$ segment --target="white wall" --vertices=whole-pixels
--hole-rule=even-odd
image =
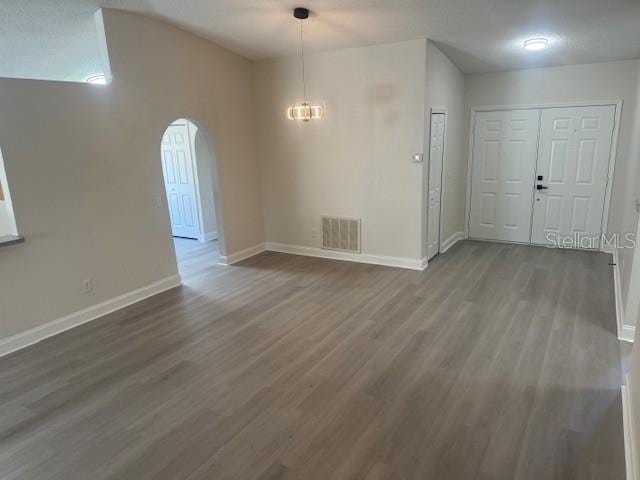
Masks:
[[[411,162],[411,154],[424,152],[425,40],[311,54],[306,57],[307,90],[310,101],[325,101],[326,113],[322,121],[299,123],[286,119],[287,106],[303,99],[299,56],[257,62],[254,71],[254,82],[257,98],[258,148],[263,178],[265,229],[268,242],[319,248],[321,244],[320,217],[324,214],[362,218],[362,253],[420,260],[421,256],[421,198],[423,165]],[[315,238],[311,235],[314,228],[319,232]]]
[[[634,116],[630,125],[630,141],[625,155],[629,164],[626,178],[618,195],[623,199],[611,213],[620,219],[623,231],[637,232],[638,224],[638,213],[635,207],[635,199],[640,197],[640,77],[639,77],[635,104],[628,104],[628,109]],[[625,324],[636,326],[638,321],[640,294],[640,245],[636,245],[635,249],[619,248],[618,253],[618,258],[623,296],[623,313]],[[640,465],[640,399],[640,329],[636,328],[634,345],[631,353],[630,366],[626,383],[630,398],[630,415],[625,420],[634,422],[628,425],[636,450],[629,453],[634,456],[636,468]]]
[[[201,205],[203,218],[202,229],[203,233],[207,239],[212,240],[217,238],[217,223],[216,204],[215,199],[218,195],[216,187],[217,181],[213,167],[215,160],[213,153],[210,150],[206,137],[201,130],[194,125],[195,129],[192,140],[193,149],[196,160],[198,171],[198,179]]]
[[[0,250],[0,340],[42,324],[177,274],[166,204],[158,208],[155,199],[164,194],[159,147],[164,128],[179,117],[193,118],[212,138],[216,156],[219,193],[227,255],[264,242],[264,234],[253,126],[252,63],[207,41],[162,22],[120,11],[104,10],[104,24],[114,82],[106,87],[34,80],[0,79],[0,138],[18,229],[26,238],[26,244]],[[93,277],[94,292],[82,293],[82,279]]]
[[[624,232],[636,232],[638,225],[638,214],[635,203],[636,199],[640,198],[640,74],[639,76],[637,96],[635,105],[629,105],[629,109],[634,113],[631,136],[627,155],[629,167],[620,197],[623,199],[611,214],[620,218],[621,225],[620,229]],[[640,304],[640,260],[637,245],[636,249],[618,248],[618,259],[620,274],[622,297],[624,308],[624,324],[636,326]]]
[[[428,117],[432,108],[447,108],[447,114],[444,155],[441,224],[441,240],[445,241],[455,234],[464,230],[465,189],[466,161],[463,137],[465,130],[464,102],[465,82],[464,74],[431,42],[427,40],[426,55],[426,112]],[[426,255],[428,222],[426,218],[428,194],[428,164],[425,158],[424,219],[423,255]],[[428,120],[425,124],[427,131],[425,135],[425,156],[430,153],[429,142],[430,136]]]
[[[627,126],[630,130],[629,141],[626,150],[622,152],[628,164],[624,181],[617,184],[620,191],[615,192],[621,200],[611,209],[611,216],[616,218],[620,224],[620,232],[637,232],[638,224],[638,213],[635,207],[635,199],[640,197],[640,75],[637,82],[637,92],[635,101],[627,104],[627,114],[632,114],[633,118]],[[618,249],[618,267],[620,271],[621,288],[623,296],[623,317],[625,325],[636,326],[638,320],[640,293],[640,245],[636,245],[635,249],[622,248]],[[640,405],[640,329],[636,328],[634,345],[632,349],[628,375],[626,382],[629,394],[631,415],[625,419],[630,422],[630,433],[634,438],[632,443],[637,449],[628,453],[634,456],[635,465],[640,467]]]

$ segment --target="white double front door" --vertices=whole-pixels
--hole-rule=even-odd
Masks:
[[[512,110],[477,112],[475,116],[469,230],[470,238],[598,249],[603,215],[614,124],[615,106],[600,106]]]

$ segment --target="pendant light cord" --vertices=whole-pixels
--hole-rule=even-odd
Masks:
[[[300,23],[300,27],[301,49],[301,54],[302,70],[303,92],[303,101],[306,102],[306,91],[305,70],[304,51],[303,28],[303,21],[301,18]]]

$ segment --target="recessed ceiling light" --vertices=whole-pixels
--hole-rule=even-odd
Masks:
[[[86,82],[92,84],[105,85],[106,83],[106,79],[104,75],[102,74],[95,74],[97,75],[93,75],[86,78]]]
[[[541,50],[546,48],[548,43],[548,39],[544,38],[533,38],[524,41],[523,45],[526,50],[532,51],[536,51]]]

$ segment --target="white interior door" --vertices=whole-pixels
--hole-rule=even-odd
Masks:
[[[167,129],[163,137],[161,146],[162,156],[162,166],[173,235],[179,237],[198,238],[200,234],[200,228],[198,218],[197,193],[193,159],[190,144],[187,124],[172,124]]]
[[[599,244],[607,183],[614,122],[615,106],[598,106],[543,109],[541,119],[540,136],[531,244],[555,244],[567,247],[588,248],[599,248]],[[558,241],[564,241],[564,245],[560,245]]]
[[[535,109],[480,112],[475,113],[475,128],[472,158],[472,173],[469,230],[471,238],[529,243],[530,239],[533,192],[540,110]]]
[[[431,113],[430,142],[428,194],[428,235],[427,258],[430,259],[439,253],[440,243],[440,223],[442,180],[444,145],[445,113]]]

